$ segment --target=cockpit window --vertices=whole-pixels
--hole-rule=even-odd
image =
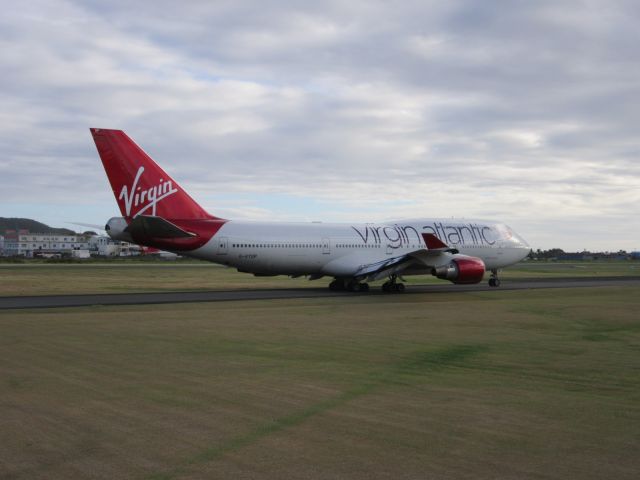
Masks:
[[[515,232],[508,226],[504,224],[497,224],[496,227],[500,234],[501,239],[508,242],[512,242],[518,244],[528,247],[528,243],[519,235]]]

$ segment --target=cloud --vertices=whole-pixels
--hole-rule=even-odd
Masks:
[[[346,220],[370,221],[421,216],[495,217],[507,221],[536,247],[639,249],[640,224],[627,220],[640,214],[639,115],[638,111],[640,54],[637,50],[639,8],[634,2],[483,2],[477,1],[407,2],[391,7],[383,2],[326,2],[310,5],[284,1],[252,2],[89,2],[59,1],[17,4],[0,19],[0,148],[0,185],[4,215],[10,216],[12,205],[48,204],[57,206],[46,221],[61,223],[77,203],[97,204],[96,213],[115,206],[88,133],[88,127],[122,128],[211,210],[256,218]],[[294,202],[307,206],[308,214],[293,207]],[[269,198],[286,198],[291,201],[269,203]],[[96,223],[97,218],[71,219]],[[625,235],[600,235],[605,230]]]

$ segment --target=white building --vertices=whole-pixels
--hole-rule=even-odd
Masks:
[[[91,237],[89,240],[89,248],[92,254],[96,255],[109,257],[116,256],[135,256],[141,254],[141,247],[137,245],[119,241],[116,241],[107,236],[96,235]]]
[[[113,241],[109,236],[94,235],[89,240],[89,247],[92,254],[102,256],[118,256],[120,251],[120,242]]]
[[[90,258],[90,251],[87,249],[77,249],[71,251],[72,257],[72,258],[79,259],[86,259]]]
[[[1,236],[0,234],[0,256],[4,255],[4,236]]]
[[[7,231],[5,235],[4,252],[4,256],[23,256],[27,257],[42,256],[70,256],[73,250],[77,250],[88,249],[88,242],[84,237],[73,234],[69,235],[63,234],[31,233],[22,229],[20,232],[11,231]]]

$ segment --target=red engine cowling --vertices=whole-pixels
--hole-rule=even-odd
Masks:
[[[455,284],[474,284],[482,281],[485,271],[485,264],[480,258],[472,257],[461,257],[453,259],[448,265],[438,267],[433,269],[432,274],[438,278],[448,280]]]

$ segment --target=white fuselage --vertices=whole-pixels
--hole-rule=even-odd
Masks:
[[[519,262],[529,253],[530,248],[525,241],[504,224],[485,221],[438,219],[416,219],[378,224],[318,223],[276,223],[241,221],[229,221],[203,246],[185,254],[195,257],[234,267],[241,271],[262,275],[309,275],[316,279],[324,275],[338,277],[351,277],[363,266],[427,248],[422,234],[432,234],[461,254],[483,259],[487,270],[497,269]],[[434,266],[415,264],[403,274],[429,274]],[[446,264],[450,259],[450,254],[443,254],[437,260],[438,264]]]

